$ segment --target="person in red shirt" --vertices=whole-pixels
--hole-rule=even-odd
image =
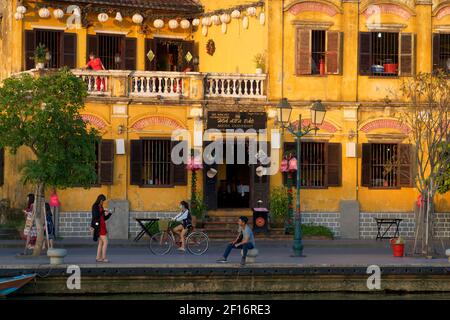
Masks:
[[[93,232],[93,240],[95,241],[99,240],[97,252],[96,262],[109,262],[106,257],[106,253],[108,244],[106,221],[111,217],[112,213],[104,208],[103,205],[104,201],[106,201],[106,197],[102,194],[98,196],[96,201],[92,207],[92,211],[91,232]],[[107,214],[104,213],[107,212]]]
[[[89,58],[89,60],[85,67],[86,69],[90,69],[96,71],[105,70],[105,68],[100,58],[95,55],[94,53],[90,53]],[[102,77],[97,77],[96,80],[97,91],[104,91],[105,89],[105,79]]]

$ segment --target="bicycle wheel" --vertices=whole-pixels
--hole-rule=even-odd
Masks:
[[[171,235],[169,233],[165,232],[159,232],[152,236],[150,240],[150,249],[154,254],[159,255],[164,255],[168,253],[169,253],[173,246],[173,239]]]
[[[188,236],[186,240],[187,246],[188,251],[192,254],[197,255],[201,255],[207,251],[209,247],[209,239],[206,233],[196,231],[192,233]]]

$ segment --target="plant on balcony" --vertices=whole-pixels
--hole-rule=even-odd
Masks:
[[[41,43],[36,47],[34,55],[34,58],[36,69],[43,69],[45,65],[46,59],[47,49],[45,45]]]
[[[256,73],[258,74],[262,74],[264,71],[265,73],[266,65],[266,57],[264,53],[259,53],[254,56],[254,60],[256,68]]]
[[[14,155],[20,148],[21,152],[28,153],[27,159],[21,167],[21,178],[23,182],[34,186],[35,200],[33,217],[38,232],[33,254],[39,257],[44,239],[44,232],[43,223],[45,219],[44,200],[46,187],[62,189],[80,186],[88,188],[97,182],[95,167],[96,160],[95,145],[99,140],[96,130],[87,128],[87,124],[81,119],[80,111],[84,109],[84,103],[87,93],[86,85],[83,80],[72,74],[69,69],[65,68],[57,72],[36,77],[26,74],[5,79],[0,87],[0,147],[5,148]]]

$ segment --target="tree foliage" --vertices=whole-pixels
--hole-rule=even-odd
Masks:
[[[28,74],[6,79],[0,89],[0,146],[9,148],[12,153],[16,153],[19,147],[27,146],[33,155],[33,159],[27,160],[22,169],[23,181],[35,184],[42,183],[52,187],[63,188],[78,186],[89,186],[96,182],[95,163],[96,159],[94,146],[97,139],[97,132],[93,129],[89,130],[79,114],[84,107],[84,102],[87,92],[85,83],[68,71],[64,69],[55,73],[35,78]]]

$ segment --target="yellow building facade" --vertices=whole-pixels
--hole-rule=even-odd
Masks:
[[[198,149],[206,149],[207,142],[198,142],[194,133],[210,129],[267,129],[273,164],[279,166],[284,152],[292,149],[293,137],[286,132],[274,142],[272,131],[278,127],[275,115],[280,99],[287,98],[293,108],[291,120],[296,121],[302,114],[303,126],[309,123],[311,102],[320,99],[327,109],[326,118],[319,131],[303,138],[301,207],[304,222],[329,226],[339,238],[371,238],[376,236],[374,217],[402,218],[401,235],[410,236],[414,233],[414,205],[418,195],[413,185],[414,169],[412,163],[398,163],[392,171],[387,162],[410,154],[409,130],[397,118],[404,102],[395,99],[392,94],[404,80],[418,72],[430,72],[437,66],[446,67],[450,54],[450,1],[267,0],[258,2],[239,0],[168,1],[162,6],[160,1],[112,1],[106,6],[95,0],[77,2],[78,8],[67,10],[74,1],[1,1],[0,77],[4,77],[36,67],[30,60],[37,45],[44,42],[51,54],[46,66],[56,68],[67,65],[88,84],[88,96],[82,117],[101,132],[104,143],[99,149],[99,184],[88,190],[80,188],[57,190],[61,204],[59,222],[60,235],[70,237],[87,237],[91,205],[100,193],[105,194],[119,213],[111,224],[111,237],[127,238],[138,232],[135,217],[164,217],[173,215],[180,201],[191,198],[190,172],[169,162],[167,156],[173,145],[170,139],[175,130],[186,130]],[[249,212],[258,204],[268,206],[270,190],[283,184],[287,178],[280,172],[263,179],[255,173],[258,164],[233,165],[219,164],[199,170],[197,187],[211,211],[237,209]],[[23,206],[29,187],[21,184],[18,168],[27,158],[27,151],[23,150],[14,157],[5,151],[3,167],[4,177],[0,197],[9,199],[14,206]],[[450,210],[449,196],[438,197],[436,207],[444,227],[439,236],[450,237],[447,215]],[[84,69],[91,51],[101,58],[108,70],[96,71]],[[255,59],[256,54],[263,54],[266,67],[262,73],[256,70]],[[209,179],[207,172],[211,167],[217,170],[217,175]],[[233,126],[233,119],[239,119],[238,125]],[[19,12],[22,5],[27,12]]]

